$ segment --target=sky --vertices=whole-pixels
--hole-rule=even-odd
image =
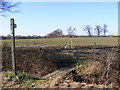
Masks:
[[[107,35],[117,35],[118,33],[118,2],[22,2],[17,9],[21,10],[20,11],[19,13],[10,14],[6,17],[0,17],[1,20],[0,25],[1,23],[2,27],[0,27],[0,35],[6,35],[10,34],[10,18],[14,18],[17,25],[17,27],[15,30],[15,34],[18,35],[26,36],[29,35],[37,35],[44,36],[48,34],[57,29],[59,29],[63,30],[63,34],[67,34],[67,30],[70,26],[74,28],[76,28],[76,30],[75,34],[78,35],[87,35],[87,31],[86,33],[83,29],[84,24],[85,25],[91,25],[93,30],[92,29],[93,35],[96,35],[94,28],[95,28],[95,25],[100,25],[102,28],[103,24],[106,24],[108,27],[108,31]]]

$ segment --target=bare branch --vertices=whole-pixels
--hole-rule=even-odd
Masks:
[[[9,13],[15,13],[19,12],[19,10],[15,10],[15,7],[16,9],[21,2],[14,2],[16,3],[11,2],[8,0],[9,1],[5,0],[0,0],[0,14],[3,16],[7,13],[11,12]]]
[[[67,30],[69,36],[72,37],[75,35],[76,28],[72,28],[71,25]]]

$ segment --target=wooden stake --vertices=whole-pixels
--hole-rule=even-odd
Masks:
[[[15,52],[15,34],[14,27],[15,23],[14,25],[14,19],[12,17],[10,21],[11,29],[11,39],[12,45],[11,46],[12,58],[12,66],[15,76],[16,74],[16,65]]]

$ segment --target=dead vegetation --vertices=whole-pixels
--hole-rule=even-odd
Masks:
[[[95,52],[93,55],[92,60],[88,61],[85,65],[79,66],[76,68],[76,70],[78,74],[76,77],[76,74],[73,78],[75,81],[80,82],[85,82],[89,84],[93,83],[94,84],[99,85],[103,84],[101,85],[105,85],[110,88],[116,88],[120,87],[120,79],[119,75],[120,75],[119,69],[119,65],[118,58],[119,60],[118,53],[118,49],[114,48],[113,47],[111,51],[101,50],[99,50],[98,53],[99,54],[98,56]]]
[[[56,78],[52,81],[46,82],[35,87],[40,88],[119,88],[120,86],[120,74],[119,70],[120,66],[119,62],[119,58],[118,54],[119,54],[118,48],[114,47],[111,50],[111,47],[106,47],[107,49],[99,47],[93,48],[95,47],[80,47],[80,51],[78,46],[76,50],[73,50],[69,51],[64,51],[64,53],[69,53],[64,55],[62,51],[61,53],[61,49],[51,48],[39,48],[41,47],[29,48],[21,47],[16,49],[17,63],[17,70],[20,72],[25,72],[30,75],[44,76],[45,75],[62,67],[67,67],[72,65],[77,62],[74,62],[74,57],[76,60],[76,56],[80,63],[81,63],[83,59],[87,59],[87,61],[79,65],[77,65],[75,71],[74,71],[63,77],[60,77]],[[3,61],[2,59],[3,66],[3,70],[5,71],[9,71],[12,69],[11,62],[11,48],[6,45],[2,48],[3,50]],[[85,57],[81,57],[81,55],[85,55]]]
[[[110,50],[98,50],[94,53],[91,55],[89,56],[91,56],[90,60],[85,63],[82,65],[77,66],[76,69],[65,76],[64,77],[60,77],[56,78],[52,81],[46,82],[42,84],[41,84],[37,87],[44,88],[86,88],[90,89],[105,88],[111,89],[118,88],[120,87],[120,82],[119,84],[120,80],[119,71],[118,52],[118,50],[117,48],[113,48]],[[94,50],[90,52],[92,52],[95,50],[93,49]]]
[[[71,56],[62,54],[60,49],[54,48],[50,47],[52,48],[43,48],[37,47],[33,48],[29,47],[18,47],[20,48],[16,48],[16,61],[17,71],[20,72],[24,72],[31,75],[36,75],[40,77],[41,77],[58,69],[64,67],[70,66],[74,64],[74,61],[73,61]],[[3,45],[2,50],[2,70],[5,71],[12,71],[12,67],[11,52],[11,48],[9,46],[5,45]]]

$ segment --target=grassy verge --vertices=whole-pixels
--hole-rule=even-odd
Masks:
[[[46,81],[40,78],[41,77],[31,76],[23,72],[19,73],[18,72],[16,76],[13,72],[8,71],[10,72],[2,72],[3,80],[3,88],[35,88],[36,85],[42,83],[40,82]]]

